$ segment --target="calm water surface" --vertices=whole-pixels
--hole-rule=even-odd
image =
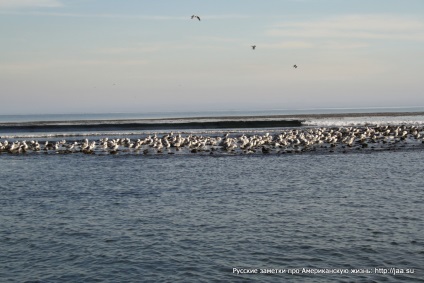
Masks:
[[[19,155],[0,154],[0,276],[2,282],[278,282],[424,282],[424,224],[423,169],[424,150],[410,151],[324,155],[303,154],[299,155],[239,156],[153,156]],[[309,268],[363,268],[372,270],[392,267],[400,269],[413,269],[414,273],[406,275],[372,274],[267,274],[251,274],[237,275],[232,268],[268,269]]]
[[[309,114],[338,114],[349,113],[398,112],[424,112],[424,106],[414,106],[412,107],[379,107],[357,108],[326,108],[304,109],[279,109],[257,110],[234,110],[212,111],[190,112],[157,112],[135,113],[91,113],[69,114],[39,114],[5,115],[0,115],[0,123],[5,122],[18,122],[53,121],[82,120],[104,120],[137,119],[173,118],[202,117],[250,116],[273,115],[286,115]]]

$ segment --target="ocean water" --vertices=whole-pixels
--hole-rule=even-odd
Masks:
[[[92,114],[58,114],[36,115],[0,115],[0,141],[6,139],[12,140],[21,139],[51,139],[55,140],[65,138],[96,138],[108,136],[121,137],[147,135],[163,135],[172,132],[177,132],[185,134],[218,134],[224,132],[236,133],[268,131],[274,131],[283,128],[304,126],[309,127],[356,127],[390,125],[424,126],[424,107],[407,107],[404,108],[318,109],[294,110],[240,111],[200,112],[122,113]]]
[[[412,107],[380,107],[358,108],[326,108],[304,109],[273,109],[252,111],[242,110],[205,111],[199,112],[180,112],[176,111],[172,112],[122,113],[100,113],[58,114],[32,114],[10,115],[0,115],[0,123],[9,122],[23,122],[46,121],[70,121],[81,120],[85,121],[90,120],[117,120],[142,119],[184,118],[217,117],[250,116],[252,117],[259,116],[284,115],[331,114],[360,113],[393,113],[424,112],[424,106],[416,106]]]
[[[0,282],[289,282],[424,282],[424,222],[423,165],[424,151],[424,113],[422,108],[384,109],[343,109],[249,112],[113,114],[38,115],[0,116],[0,142],[18,143],[34,141],[54,143],[66,139],[66,144],[82,143],[85,138],[95,142],[97,147],[92,154],[83,154],[81,150],[47,149],[22,151],[0,150]],[[351,148],[339,143],[334,147],[327,142],[308,151],[274,148],[271,154],[263,154],[261,150],[246,154],[240,149],[230,152],[221,149],[191,153],[189,146],[178,152],[173,147],[161,153],[148,145],[139,150],[122,146],[116,154],[100,148],[100,139],[145,138],[150,135],[164,135],[172,131],[183,136],[212,137],[251,135],[277,135],[286,130],[303,132],[319,127],[326,127],[326,133],[343,126],[362,130],[371,125],[401,127],[411,132],[406,137],[392,136],[374,143],[368,138],[366,147],[357,140]],[[301,126],[294,127],[290,115],[301,121]],[[231,128],[222,128],[221,121],[225,121]],[[277,119],[284,127],[272,126]],[[248,120],[252,128],[241,125]],[[411,133],[416,128],[421,136]]]
[[[0,282],[424,282],[424,243],[423,150],[400,150],[349,154],[237,155],[233,156],[167,155],[88,155],[0,154]],[[334,274],[311,274],[307,271],[333,270]],[[280,274],[259,274],[275,268]],[[240,271],[257,271],[257,274],[236,274]]]

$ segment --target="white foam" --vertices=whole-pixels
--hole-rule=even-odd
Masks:
[[[424,116],[406,116],[390,117],[380,116],[378,117],[349,117],[315,119],[308,120],[303,123],[306,126],[332,127],[337,127],[360,126],[365,126],[398,125],[411,125],[420,126],[424,125]]]

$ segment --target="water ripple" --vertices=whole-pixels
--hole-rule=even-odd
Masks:
[[[424,244],[421,233],[424,229],[421,161],[424,156],[424,151],[411,152],[383,152],[371,154],[319,156],[315,155],[265,156],[234,156],[207,158],[201,156],[163,157],[110,156],[99,158],[79,156],[0,156],[1,219],[0,224],[0,277],[6,282],[306,282],[422,282],[424,261]],[[372,269],[371,274],[234,274],[233,268],[272,269],[321,268]],[[393,275],[374,272],[376,268],[414,269],[414,273]]]

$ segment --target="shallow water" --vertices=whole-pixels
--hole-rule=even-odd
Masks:
[[[97,156],[75,155],[0,155],[0,210],[0,278],[6,282],[244,282],[248,280],[258,282],[329,282],[424,282],[424,242],[422,237],[424,208],[422,163],[424,150],[324,155],[204,156],[141,156],[137,155]],[[300,274],[251,274],[237,275],[232,268],[267,269],[299,269]],[[302,274],[302,268],[346,268],[350,272],[345,274]],[[414,269],[414,274],[375,274],[376,268]],[[371,274],[350,274],[353,268],[371,269]]]

